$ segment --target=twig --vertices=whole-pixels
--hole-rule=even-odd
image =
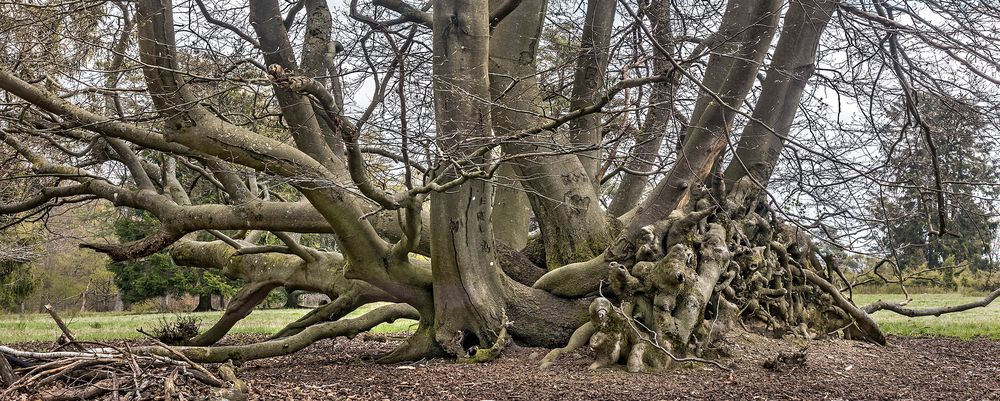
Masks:
[[[137,329],[140,333],[145,335],[157,344],[183,360],[192,366],[193,368],[207,376],[214,383],[205,383],[218,387],[224,387],[224,382],[201,365],[191,360],[185,355],[174,348],[164,343],[155,337],[141,329]]]
[[[5,389],[13,385],[15,378],[13,370],[6,358],[7,357],[0,352],[0,388]]]
[[[49,304],[45,304],[44,308],[56,323],[58,327],[62,332],[68,343],[73,344],[77,348],[83,350],[77,343],[76,345],[76,340],[73,334],[58,315],[54,308]]]

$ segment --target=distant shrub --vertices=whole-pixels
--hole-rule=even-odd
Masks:
[[[995,290],[1000,284],[1000,278],[997,274],[990,272],[973,272],[966,270],[956,275],[955,279],[959,292],[969,294],[979,294]]]
[[[199,334],[201,320],[191,315],[176,315],[171,319],[166,317],[162,317],[158,326],[153,329],[151,333],[154,337],[163,342],[171,345],[183,343]]]
[[[143,314],[146,313],[157,313],[164,312],[161,301],[156,299],[150,299],[137,303],[133,304],[128,308],[131,312]]]

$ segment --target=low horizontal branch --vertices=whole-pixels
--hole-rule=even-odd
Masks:
[[[939,316],[944,314],[960,312],[976,308],[985,307],[992,303],[996,298],[1000,297],[1000,288],[997,288],[982,299],[977,301],[959,305],[932,308],[920,309],[907,308],[898,303],[892,303],[880,300],[864,307],[863,310],[869,314],[882,310],[887,310],[909,317]]]

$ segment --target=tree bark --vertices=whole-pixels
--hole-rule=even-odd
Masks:
[[[431,205],[432,265],[434,305],[434,332],[437,343],[451,355],[468,356],[475,347],[490,348],[496,340],[503,324],[502,283],[496,258],[491,224],[492,202],[491,186],[483,180],[469,180],[454,188],[433,195]],[[491,123],[487,71],[489,40],[488,2],[484,0],[465,1],[452,0],[436,2],[433,11],[434,26],[433,61],[435,106],[439,149],[461,162],[471,154],[476,143],[490,137]],[[436,173],[452,178],[459,176],[449,162]],[[485,161],[482,156],[466,162],[480,164]]]
[[[738,143],[734,158],[725,171],[725,180],[729,187],[748,173],[756,182],[763,184],[767,183],[783,148],[799,106],[804,88],[815,71],[816,54],[820,39],[840,0],[793,0],[784,19],[783,29],[767,72],[760,97],[754,108],[753,119],[744,129]]]
[[[495,191],[493,220],[494,234],[497,240],[516,250],[521,250],[527,245],[532,213],[528,197],[525,189],[521,184],[512,166],[508,163],[500,167],[497,176],[498,182],[494,185]]]
[[[538,221],[545,249],[545,260],[549,269],[589,259],[603,252],[610,240],[609,230],[592,179],[577,156],[561,153],[569,143],[552,132],[545,132],[514,143],[504,143],[503,150],[505,155],[532,155],[517,158],[510,162],[528,193],[532,209]],[[494,133],[502,137],[542,125],[539,90],[537,80],[536,55],[546,4],[545,0],[525,0],[494,29],[490,43],[490,81],[491,97],[498,105],[492,109]],[[494,6],[502,2],[494,0]]]
[[[604,88],[608,65],[610,41],[617,0],[588,0],[580,44],[580,51],[577,61],[570,104],[571,109],[581,108],[594,104],[602,94]],[[589,178],[596,187],[598,168],[600,163],[602,136],[602,113],[593,113],[574,120],[570,122],[569,133],[571,144],[584,150],[577,154]]]

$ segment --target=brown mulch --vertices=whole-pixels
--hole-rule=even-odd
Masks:
[[[631,374],[619,369],[588,370],[589,356],[584,352],[565,355],[548,371],[540,371],[537,366],[546,349],[513,347],[506,350],[503,357],[489,364],[466,365],[442,359],[395,365],[378,365],[369,358],[393,349],[402,339],[375,337],[324,341],[294,355],[263,361],[248,362],[241,370],[241,375],[252,386],[252,399],[269,400],[665,400],[685,399],[726,400],[1000,400],[1000,341],[893,337],[889,346],[879,347],[859,342],[839,340],[797,341],[778,341],[744,334],[728,346],[732,356],[722,361],[733,368],[733,373],[698,365],[658,374]],[[807,345],[805,362],[776,370],[763,368],[764,362],[777,356],[779,352],[792,353],[802,350]]]
[[[394,365],[379,365],[371,359],[396,347],[404,338],[371,335],[323,341],[293,355],[245,363],[237,374],[251,385],[251,400],[677,400],[1000,400],[1000,341],[980,339],[965,341],[948,338],[890,337],[890,346],[881,347],[855,341],[837,340],[776,340],[745,334],[731,340],[727,348],[731,356],[720,361],[734,370],[730,373],[705,365],[693,365],[657,374],[632,374],[617,368],[592,371],[588,369],[592,357],[587,350],[564,355],[551,369],[542,372],[537,366],[548,349],[510,346],[498,360],[486,364],[469,365],[441,359]],[[262,340],[260,336],[237,335],[228,337],[223,343],[244,343]],[[19,349],[50,350],[51,343],[18,343]],[[787,357],[805,351],[804,362]]]

